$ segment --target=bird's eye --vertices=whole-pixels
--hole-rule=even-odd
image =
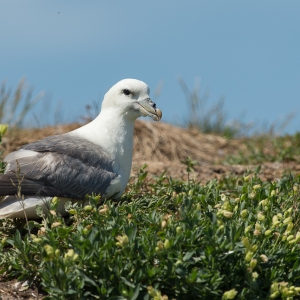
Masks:
[[[130,90],[126,89],[124,89],[123,92],[125,95],[130,95],[131,94]]]

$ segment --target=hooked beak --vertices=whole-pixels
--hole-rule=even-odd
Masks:
[[[162,118],[162,112],[160,109],[156,108],[156,104],[149,98],[146,99],[138,102],[138,103],[140,110],[143,116],[148,116],[152,118],[153,120],[158,121]]]

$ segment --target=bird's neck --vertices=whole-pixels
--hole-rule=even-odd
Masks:
[[[101,111],[98,117],[88,124],[76,130],[76,132],[86,139],[97,145],[101,146],[115,161],[118,164],[124,169],[126,169],[126,173],[130,172],[132,160],[133,146],[134,119],[129,119],[125,113],[116,109],[106,110]]]

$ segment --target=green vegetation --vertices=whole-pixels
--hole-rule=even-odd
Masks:
[[[2,143],[2,139],[7,130],[8,126],[7,124],[0,124],[0,147]],[[4,162],[0,159],[0,174],[3,174],[5,166],[4,167]],[[0,151],[0,158],[2,157],[2,151]]]
[[[179,79],[179,83],[185,95],[188,107],[190,113],[186,125],[189,128],[198,128],[201,132],[221,135],[230,138],[241,136],[249,132],[250,129],[253,129],[253,124],[243,122],[239,120],[235,120],[231,122],[228,122],[228,117],[224,110],[224,97],[221,97],[218,102],[209,108],[207,108],[207,104],[209,97],[209,93],[206,91],[202,96],[200,93],[200,80],[196,81],[194,88],[190,90],[183,79]]]
[[[279,135],[283,133],[289,123],[295,118],[296,114],[295,112],[290,113],[282,119],[273,121],[271,124],[266,124],[254,122],[249,122],[247,123],[240,118],[238,119],[228,120],[228,116],[224,109],[225,97],[221,96],[219,100],[215,104],[208,106],[209,94],[207,90],[201,95],[200,90],[200,79],[196,80],[193,89],[189,89],[183,78],[179,78],[179,83],[185,96],[189,113],[185,126],[198,129],[202,132],[205,133],[221,135],[227,138],[233,138],[247,136],[258,136],[260,135],[274,137],[275,135]]]
[[[41,222],[32,221],[17,228],[13,221],[3,221],[1,227],[1,244],[0,257],[1,273],[8,278],[16,278],[40,284],[48,294],[47,299],[168,299],[280,299],[292,299],[300,294],[300,266],[299,262],[300,240],[300,219],[298,210],[300,178],[287,175],[277,182],[261,182],[257,172],[243,177],[229,177],[220,182],[213,180],[204,185],[199,184],[191,180],[183,182],[161,175],[151,184],[145,185],[146,169],[141,169],[139,176],[131,185],[119,203],[106,202],[98,208],[99,197],[95,196],[90,197],[90,204],[84,207],[69,204],[70,218],[65,219],[55,214],[58,198],[52,200],[49,217],[44,215]]]
[[[238,154],[232,154],[226,158],[226,162],[230,164],[261,164],[265,162],[289,162],[293,161],[296,162],[300,162],[300,132],[293,135],[279,136],[265,135],[248,138],[241,139],[241,143],[244,147],[238,151]]]
[[[7,88],[4,82],[1,84],[0,91],[0,123],[7,123],[13,127],[19,127],[23,125],[24,120],[26,116],[29,112],[43,96],[43,91],[33,98],[32,99],[33,90],[32,88],[28,88],[24,79],[21,79],[15,91],[12,93],[10,89]]]

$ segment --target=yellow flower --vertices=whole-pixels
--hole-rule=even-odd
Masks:
[[[289,217],[285,219],[284,219],[283,223],[286,224],[290,223],[292,220],[292,219],[293,218]]]
[[[248,197],[251,199],[254,199],[256,195],[256,193],[254,192],[250,192],[252,193],[249,193]]]
[[[264,221],[265,219],[265,217],[260,211],[257,216],[257,219],[260,221]]]
[[[256,267],[257,263],[257,259],[251,259],[250,263],[249,264],[252,269],[254,269]]]
[[[164,219],[161,224],[161,228],[164,229],[167,225],[167,223]]]
[[[41,227],[40,230],[39,229],[37,235],[40,236],[42,236],[46,234],[46,230],[45,227]]]
[[[224,230],[224,225],[220,225],[218,228],[218,230]]]
[[[164,248],[166,249],[170,248],[170,242],[167,238],[164,243]]]
[[[248,262],[250,262],[253,256],[253,252],[249,251],[246,255],[245,260]]]
[[[89,225],[87,225],[84,229],[83,227],[83,232],[86,236],[88,234],[92,226],[91,224]]]
[[[128,236],[125,234],[121,235],[123,236],[117,236],[116,238],[118,242],[116,242],[116,245],[121,247],[122,248],[128,244],[129,242]]]
[[[245,248],[247,249],[251,248],[251,245],[248,238],[247,237],[243,237],[245,238],[242,238],[242,242]]]
[[[248,225],[245,229],[245,233],[247,233],[252,229],[252,225]]]
[[[255,243],[252,247],[251,245],[251,251],[254,252],[258,249],[258,247]]]
[[[98,204],[101,198],[101,195],[98,195],[94,197],[94,199]]]
[[[149,286],[147,287],[148,293],[151,297],[155,297],[156,296],[156,292],[154,288],[151,286]]]
[[[159,250],[163,250],[164,248],[164,243],[162,241],[158,241],[157,244],[157,246]]]
[[[294,225],[292,222],[290,222],[287,227],[286,231],[287,233],[291,231],[293,229]]]
[[[278,217],[276,214],[274,217],[273,215],[272,222],[273,226],[275,226],[279,224],[280,223],[278,219]]]
[[[161,292],[155,289],[151,286],[149,286],[147,287],[148,293],[152,299],[153,298],[155,300],[168,300],[168,296],[164,295],[161,295]]]
[[[64,258],[66,260],[71,260],[76,261],[78,259],[79,255],[75,253],[73,249],[70,249],[65,253]]]
[[[34,238],[33,241],[35,243],[39,243],[43,240],[40,238]]]
[[[288,244],[292,245],[293,244],[296,242],[296,239],[292,239],[288,241]]]
[[[242,218],[246,218],[248,214],[248,211],[249,210],[246,209],[242,210],[242,212],[240,214]]]
[[[273,282],[270,288],[271,293],[277,292],[278,290],[278,283],[277,282]]]
[[[262,226],[258,223],[255,224],[255,229],[261,231],[262,230]]]
[[[285,218],[289,217],[291,213],[293,208],[291,206],[291,208],[287,210],[284,212],[284,216]]]
[[[264,236],[270,236],[272,234],[272,230],[266,230],[264,234],[266,235]]]
[[[250,175],[244,177],[244,181],[247,182],[250,180]]]
[[[270,295],[270,299],[275,299],[279,297],[280,296],[280,292],[278,291],[275,292]]]
[[[69,249],[67,252],[68,253],[65,253],[64,257],[66,258],[64,259],[71,258],[74,256],[74,250],[73,249]]]
[[[225,194],[221,194],[221,199],[222,201],[226,201],[227,200],[227,196]]]
[[[225,292],[223,295],[222,299],[227,300],[229,300],[234,299],[238,292],[237,293],[236,289],[232,289],[230,290]]]
[[[231,210],[231,206],[229,201],[225,201],[222,206],[222,209],[230,211]]]
[[[107,204],[106,204],[102,207],[104,208],[99,209],[99,213],[101,214],[105,214],[108,210],[109,209]]]
[[[92,211],[93,207],[91,205],[87,205],[83,207],[83,210],[87,212],[88,212]]]
[[[51,257],[54,255],[54,248],[53,247],[49,245],[45,245],[44,248],[48,256]]]
[[[6,133],[8,126],[7,124],[0,124],[0,137],[4,135]]]
[[[260,189],[258,188],[261,188],[261,185],[259,184],[255,185],[253,187],[254,190]]]
[[[258,236],[262,233],[260,232],[262,231],[255,229],[253,233],[255,237],[256,236]]]
[[[179,226],[176,227],[176,232],[177,234],[181,234],[183,231],[181,227]]]
[[[58,204],[59,201],[58,197],[54,196],[56,197],[53,197],[51,201],[53,205],[54,203],[54,205]]]
[[[259,205],[261,205],[265,207],[267,206],[269,202],[268,203],[268,199],[263,199],[265,200],[261,200],[259,203]]]
[[[54,222],[53,224],[52,222],[51,228],[55,228],[56,227],[61,226],[61,223],[59,222]]]
[[[222,211],[224,212],[222,213],[224,217],[228,218],[232,218],[233,214],[232,212],[228,211],[224,210],[226,211]]]
[[[262,254],[261,253],[260,257],[263,262],[268,262],[268,257],[266,255]]]

